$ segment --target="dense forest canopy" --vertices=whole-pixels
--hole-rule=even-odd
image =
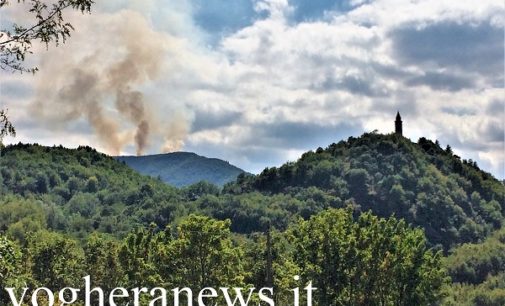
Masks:
[[[125,165],[88,147],[83,147],[73,150],[57,147],[52,148],[35,145],[23,145],[7,146],[3,151],[0,160],[0,189],[2,193],[0,209],[0,227],[12,234],[16,234],[18,239],[23,239],[22,235],[36,228],[44,228],[72,234],[78,237],[83,237],[94,231],[113,233],[117,236],[124,236],[137,226],[144,225],[154,222],[163,227],[173,221],[179,209],[184,209],[184,205],[180,205],[182,194],[176,189],[154,179],[140,175]],[[188,214],[182,211],[181,215]]]
[[[301,220],[290,225],[289,230],[283,233],[273,232],[274,242],[266,243],[261,239],[237,240],[229,230],[230,221],[220,221],[202,216],[190,215],[174,230],[155,231],[153,227],[138,229],[119,242],[97,233],[90,235],[81,245],[59,233],[42,231],[30,235],[21,250],[17,244],[0,236],[0,263],[1,271],[0,288],[25,284],[30,288],[44,286],[55,292],[66,287],[82,288],[82,278],[90,274],[93,278],[93,285],[101,288],[107,296],[115,287],[134,288],[138,287],[189,288],[196,292],[205,288],[238,287],[256,288],[271,287],[276,289],[270,297],[280,305],[286,305],[293,299],[289,290],[311,281],[317,289],[314,305],[427,305],[439,299],[445,279],[439,255],[427,249],[425,238],[420,230],[410,229],[404,222],[393,219],[380,219],[368,213],[354,221],[352,211],[340,209],[323,212],[305,221]],[[208,306],[217,302],[224,304],[223,297],[204,299]],[[0,292],[0,302],[8,304],[9,298]],[[149,304],[149,295],[141,296],[142,305]],[[256,306],[259,300],[256,292],[250,297]],[[194,305],[199,305],[195,296],[191,296]],[[302,280],[296,281],[293,275],[299,275]],[[45,295],[38,299],[43,303]],[[99,305],[95,296],[94,304]],[[122,302],[132,301],[125,298]]]
[[[169,285],[180,284],[182,279],[191,279],[195,287],[222,282],[259,286],[271,284],[280,289],[294,286],[293,275],[300,275],[303,282],[318,280],[320,305],[389,305],[401,299],[400,305],[427,305],[436,300],[452,305],[499,305],[504,301],[503,276],[505,261],[502,255],[505,188],[502,182],[478,168],[475,162],[455,156],[449,146],[443,149],[435,142],[422,138],[416,143],[400,136],[370,133],[303,154],[297,162],[289,162],[277,168],[268,168],[258,175],[243,174],[222,188],[203,182],[179,189],[170,186],[157,179],[141,175],[124,164],[89,147],[70,149],[21,144],[8,146],[1,152],[0,165],[0,247],[5,265],[2,275],[11,275],[3,283],[59,286],[78,282],[58,272],[61,266],[56,249],[73,255],[65,259],[75,278],[88,273],[96,276],[105,289],[112,284],[131,285],[142,280],[149,286],[157,283]],[[226,258],[206,257],[217,275],[195,271],[189,274],[186,259],[196,256],[192,245],[215,240],[203,253],[218,254],[212,248],[226,249]],[[180,235],[190,227],[189,234],[213,229],[209,236]],[[444,271],[437,249],[447,256],[443,261]],[[232,261],[233,271],[223,268]],[[159,267],[154,263],[162,261],[168,266]],[[446,286],[447,277],[453,280],[453,285]],[[286,301],[285,295],[279,294],[276,299]],[[464,298],[458,298],[458,292],[467,292]],[[199,273],[206,277],[193,279]],[[401,288],[399,284],[411,284]]]
[[[278,168],[267,168],[258,176],[244,174],[221,190],[211,184],[203,182],[181,189],[172,188],[155,179],[143,176],[115,160],[88,147],[71,150],[58,147],[51,148],[35,145],[12,145],[3,150],[0,162],[0,190],[2,194],[0,210],[0,225],[5,230],[22,234],[24,227],[37,227],[60,231],[83,237],[96,230],[122,237],[134,228],[154,223],[161,229],[191,212],[202,213],[223,220],[230,218],[232,231],[245,234],[265,230],[269,223],[282,230],[287,228],[289,221],[301,217],[305,219],[327,208],[342,208],[351,205],[357,213],[371,210],[374,214],[385,217],[394,215],[424,229],[430,244],[446,251],[461,243],[481,241],[494,230],[500,228],[505,210],[505,186],[491,175],[479,169],[474,162],[462,160],[449,149],[441,149],[437,143],[421,138],[417,144],[396,135],[383,135],[370,133],[306,153],[296,162],[287,163]],[[17,214],[11,214],[12,206],[20,206]]]
[[[295,195],[317,189],[326,197],[331,198],[331,206],[351,201],[358,211],[371,211],[380,216],[394,215],[412,224],[423,227],[430,242],[446,250],[457,244],[481,240],[494,230],[500,228],[505,210],[505,186],[490,174],[482,171],[473,160],[463,160],[458,156],[454,155],[450,147],[443,149],[435,142],[422,138],[416,143],[397,135],[385,135],[370,133],[357,138],[351,137],[347,140],[331,145],[325,149],[320,148],[313,152],[307,152],[296,162],[287,163],[278,168],[267,168],[259,176],[241,176],[235,183],[225,186],[225,193],[238,194],[257,191],[269,195],[284,194]],[[318,200],[318,204],[326,202]]]
[[[479,305],[505,305],[505,228],[502,228],[489,237],[481,243],[477,244],[470,243],[461,245],[454,250],[450,256],[444,259],[446,268],[453,282],[451,286],[448,290],[444,301],[446,305],[462,306]]]

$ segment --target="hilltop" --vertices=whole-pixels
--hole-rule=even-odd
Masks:
[[[175,153],[141,156],[118,156],[116,159],[126,164],[142,174],[157,178],[159,177],[164,182],[177,187],[184,187],[201,181],[205,181],[220,186],[235,180],[239,174],[244,173],[242,169],[236,167],[225,161],[215,158],[209,158],[198,155],[194,153],[184,152],[173,152]]]
[[[84,146],[74,149],[68,149],[61,146],[47,147],[34,144],[18,144],[6,146],[0,158],[0,231],[7,231],[22,240],[25,233],[45,228],[83,237],[93,231],[103,232],[121,236],[136,227],[153,222],[161,226],[171,222],[175,217],[181,200],[179,190],[156,179],[142,175],[111,157],[101,153],[90,147]]]
[[[505,210],[505,186],[490,174],[483,171],[472,161],[462,159],[452,153],[450,147],[443,149],[435,142],[422,138],[416,143],[398,135],[385,135],[369,133],[303,154],[298,161],[287,163],[278,168],[268,168],[258,175],[240,173],[236,180],[225,185],[222,191],[216,186],[207,182],[202,182],[179,189],[169,186],[158,179],[142,175],[121,162],[85,146],[74,150],[62,148],[20,144],[6,147],[0,160],[0,227],[15,232],[32,227],[46,228],[83,236],[95,230],[121,236],[133,228],[153,223],[161,230],[191,212],[203,214],[222,220],[230,218],[232,231],[244,234],[265,230],[270,224],[283,231],[290,222],[300,217],[306,219],[328,208],[352,207],[356,214],[370,210],[376,215],[385,217],[393,215],[425,230],[430,245],[446,251],[461,244],[481,241],[503,224]],[[11,214],[12,210],[25,212],[21,214]],[[28,218],[29,212],[39,216]]]
[[[480,169],[474,161],[462,159],[453,153],[450,147],[442,149],[438,143],[421,137],[417,143],[396,134],[385,135],[373,133],[368,133],[357,138],[351,137],[347,140],[303,154],[299,161],[287,163],[278,168],[267,168],[258,176],[240,176],[236,182],[225,186],[225,193],[240,194],[246,192],[260,192],[266,195],[288,194],[293,195],[318,190],[326,201],[319,200],[316,205],[325,205],[333,206],[352,205],[358,211],[372,210],[374,214],[381,216],[389,216],[393,214],[399,218],[403,218],[413,225],[424,227],[429,242],[446,250],[460,243],[479,241],[485,237],[492,231],[501,227],[505,210],[505,185],[490,174]]]

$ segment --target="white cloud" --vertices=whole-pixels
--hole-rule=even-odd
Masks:
[[[176,140],[175,144],[185,143],[184,149],[195,150],[202,154],[222,157],[251,171],[292,159],[304,150],[326,145],[357,132],[377,129],[384,134],[393,130],[392,122],[397,109],[403,113],[406,135],[415,140],[421,136],[439,139],[444,144],[450,144],[464,158],[477,158],[486,169],[503,178],[503,143],[491,135],[503,130],[503,113],[487,111],[492,103],[503,101],[503,84],[496,85],[504,75],[478,71],[463,63],[457,65],[434,53],[436,65],[428,58],[416,61],[413,53],[398,54],[401,40],[395,40],[393,33],[403,30],[422,31],[446,23],[459,32],[485,25],[482,30],[504,27],[504,4],[500,1],[442,1],[438,0],[412,1],[379,0],[355,2],[356,8],[344,13],[326,14],[325,19],[298,23],[289,20],[293,7],[285,0],[255,1],[257,12],[268,12],[267,16],[236,32],[221,38],[214,47],[205,46],[205,29],[199,29],[192,20],[193,8],[189,1],[175,1],[168,4],[163,1],[109,1],[89,17],[76,18],[77,31],[67,46],[40,53],[42,62],[58,58],[61,65],[101,50],[101,61],[93,63],[97,69],[121,56],[122,42],[111,34],[136,12],[135,18],[141,20],[144,28],[157,33],[160,43],[169,44],[160,63],[162,73],[138,85],[164,125],[182,119],[187,125],[187,136]],[[300,132],[300,127],[322,136],[301,147],[286,140]],[[65,81],[69,76],[57,72],[47,63],[47,69],[41,70],[36,79],[48,78]],[[463,41],[462,49],[479,54],[485,46]],[[21,125],[18,129],[22,140],[37,141],[37,136],[25,136]],[[152,139],[150,153],[159,151],[160,139]],[[93,137],[77,138],[93,145]],[[346,130],[336,134],[335,127]],[[2,81],[14,77],[2,75]],[[39,128],[51,130],[45,124]],[[485,140],[488,134],[494,141]],[[270,134],[261,135],[270,129]]]
[[[281,20],[285,19],[286,15],[292,12],[292,8],[289,4],[287,0],[257,0],[254,6],[255,10],[260,13],[264,11],[268,12],[270,15],[270,19]]]

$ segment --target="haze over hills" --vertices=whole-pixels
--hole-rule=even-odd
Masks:
[[[206,181],[216,185],[221,186],[236,179],[239,174],[244,173],[243,170],[225,161],[215,158],[209,158],[188,152],[176,152],[172,153],[142,156],[122,156],[114,157],[118,160],[125,163],[132,168],[142,174],[157,178],[159,177],[163,181],[171,185],[178,187],[184,187],[202,181]]]

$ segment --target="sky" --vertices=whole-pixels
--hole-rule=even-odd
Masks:
[[[256,174],[265,168],[296,160],[303,152],[376,130],[381,133],[392,133],[397,110],[402,114],[404,136],[416,142],[420,136],[439,141],[444,148],[448,143],[461,158],[476,160],[480,167],[500,178],[505,178],[505,142],[504,41],[505,5],[502,0],[341,0],[97,0],[91,14],[69,13],[65,16],[76,28],[68,42],[57,47],[35,46],[26,63],[40,68],[35,75],[0,72],[0,107],[7,108],[17,131],[17,137],[4,139],[7,143],[24,142],[71,147],[88,144],[107,154],[151,154],[173,151],[190,151],[204,156],[220,158]],[[26,22],[23,5],[14,4],[2,12],[2,27],[13,21]]]

